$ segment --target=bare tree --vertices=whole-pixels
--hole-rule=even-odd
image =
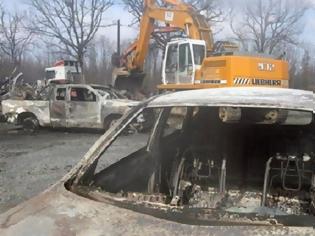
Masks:
[[[84,64],[84,56],[88,46],[102,25],[103,16],[106,10],[113,4],[112,0],[53,0],[55,1],[47,0],[31,0],[31,6],[35,9],[36,13],[34,16],[34,24],[35,22],[37,32],[58,40],[58,41],[54,46],[58,48],[62,51],[77,59],[83,70]],[[81,82],[85,83],[84,75]]]
[[[31,43],[34,35],[33,31],[29,29],[25,23],[27,22],[26,15],[16,12],[13,14],[8,13],[3,7],[0,7],[0,49],[3,54],[9,57],[11,64],[15,67],[20,66],[23,54]]]
[[[292,44],[297,44],[297,36],[301,33],[302,27],[301,19],[305,14],[309,6],[307,2],[303,0],[299,1],[293,0],[254,0],[249,3],[241,13],[240,21],[236,20],[238,16],[233,16],[231,22],[231,28],[237,39],[245,46],[253,46],[256,52],[272,54],[276,48],[285,43]],[[235,21],[239,23],[234,24]]]
[[[186,2],[191,5],[200,12],[199,13],[204,15],[211,26],[212,25],[216,25],[214,24],[219,23],[223,22],[226,16],[225,12],[224,12],[219,4],[219,1],[215,0],[188,0],[184,2]]]
[[[123,2],[125,6],[128,11],[133,17],[133,22],[132,20],[131,25],[138,24],[141,20],[142,15],[144,8],[144,0],[123,0]]]

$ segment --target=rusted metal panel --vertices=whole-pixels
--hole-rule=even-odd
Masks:
[[[54,127],[66,127],[66,102],[62,101],[55,101],[50,103],[50,110],[51,118],[50,116],[51,124]]]
[[[70,102],[69,101],[67,109],[70,111],[67,114],[67,126],[70,127],[85,127],[97,127],[101,128],[102,126],[101,113],[100,115],[101,106],[100,102]]]

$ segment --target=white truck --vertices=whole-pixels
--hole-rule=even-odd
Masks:
[[[53,67],[47,68],[45,70],[45,78],[48,84],[51,83],[61,83],[66,81],[70,81],[74,83],[76,83],[80,82],[82,73],[82,70],[77,61],[69,60],[60,60],[55,63]]]
[[[2,111],[8,122],[23,126],[24,130],[30,132],[34,132],[40,127],[51,127],[55,128],[59,127],[72,128],[86,128],[107,129],[128,110],[133,107],[138,105],[138,102],[127,99],[116,91],[109,87],[97,85],[66,84],[64,85],[53,85],[48,88],[48,95],[46,99],[42,100],[6,100],[2,101]]]

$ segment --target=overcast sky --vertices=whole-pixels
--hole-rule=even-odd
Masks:
[[[137,29],[129,27],[130,21],[131,21],[131,17],[128,12],[124,10],[122,6],[118,4],[111,8],[105,15],[104,20],[104,24],[111,23],[119,18],[121,19],[123,27],[122,32],[123,37],[127,39],[136,37],[137,33]],[[302,36],[302,40],[315,46],[315,10],[310,10],[306,16],[304,20],[305,24],[304,32]],[[8,7],[12,9],[20,9],[25,7],[25,3],[29,0],[2,0],[3,3]],[[116,30],[115,26],[110,28],[104,29],[101,30],[100,34],[106,35],[109,39],[116,40]],[[223,3],[226,3],[227,6],[237,3],[237,6],[241,6],[246,2],[251,0],[222,0]],[[227,24],[223,32],[229,32],[229,24]],[[224,37],[226,33],[221,33],[218,37]],[[311,2],[315,4],[315,0],[308,0]],[[117,0],[113,2],[121,2]]]
[[[315,47],[315,0],[304,0],[312,4],[309,4],[314,6],[314,9],[308,9],[307,13],[303,19],[303,21],[305,24],[302,35],[301,34],[300,40],[303,42],[312,44],[313,47]],[[245,5],[253,0],[221,0],[221,2],[225,3],[225,6],[233,6],[234,10],[234,11],[241,10]],[[230,27],[228,22],[225,28],[226,28],[228,32],[230,31]],[[292,0],[292,4],[294,4],[294,0]],[[299,0],[295,1],[299,2]]]

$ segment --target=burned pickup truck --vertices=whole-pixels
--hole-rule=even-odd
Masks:
[[[186,235],[315,235],[315,153],[314,96],[312,92],[286,89],[254,88],[224,88],[181,92],[159,96],[141,104],[128,112],[100,138],[76,167],[58,183],[40,195],[0,216],[0,234],[9,235]],[[148,132],[135,132],[126,137],[125,130],[137,121],[139,116],[148,111],[153,115],[153,124]]]
[[[66,84],[64,85],[51,85],[47,90],[47,96],[41,100],[16,100],[11,99],[2,101],[2,111],[8,122],[23,126],[26,131],[32,132],[36,131],[39,127],[47,127],[86,128],[107,129],[128,110],[132,107],[137,105],[138,102],[129,100],[119,93],[111,88],[104,86],[94,85]]]

